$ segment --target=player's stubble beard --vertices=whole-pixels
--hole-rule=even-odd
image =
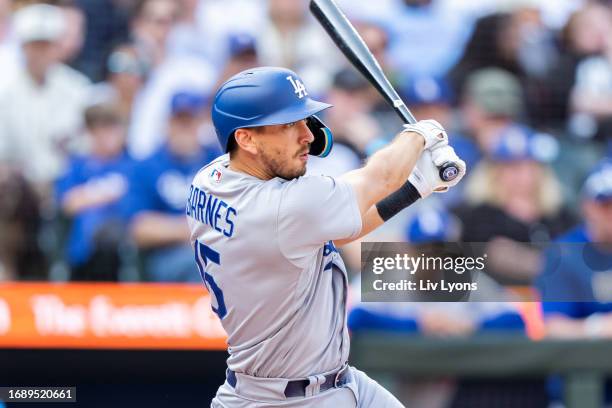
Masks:
[[[280,177],[284,179],[289,180],[305,175],[306,171],[306,163],[304,163],[299,166],[294,166],[292,169],[291,165],[294,161],[299,160],[299,156],[310,150],[308,145],[306,148],[302,148],[289,159],[283,159],[283,152],[278,149],[270,149],[270,151],[260,147],[259,152],[262,159],[262,163],[266,168],[268,174],[272,174],[276,177]]]

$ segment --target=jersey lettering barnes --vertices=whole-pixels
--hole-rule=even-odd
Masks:
[[[187,216],[191,217],[202,223],[209,225],[219,232],[224,234],[228,238],[232,236],[234,232],[234,222],[237,211],[222,200],[209,193],[207,193],[191,184],[189,197],[186,209]]]

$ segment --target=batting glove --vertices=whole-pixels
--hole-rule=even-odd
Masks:
[[[443,193],[447,191],[452,187],[459,183],[466,173],[466,163],[458,157],[451,146],[443,146],[436,149],[432,152],[428,150],[424,150],[408,179],[412,185],[416,188],[423,199],[435,192],[438,193]],[[457,165],[458,171],[457,177],[450,181],[445,181],[440,178],[439,173],[439,167],[448,162],[453,162]]]
[[[442,125],[435,120],[431,119],[429,120],[423,120],[413,124],[408,124],[404,125],[404,131],[414,132],[422,135],[425,140],[425,149],[430,149],[448,145],[448,136]]]

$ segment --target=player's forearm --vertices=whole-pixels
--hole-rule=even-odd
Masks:
[[[417,133],[409,132],[402,132],[395,138],[393,142],[372,156],[365,167],[370,175],[370,180],[374,182],[378,181],[382,188],[380,189],[372,188],[373,192],[378,192],[378,197],[373,197],[372,204],[375,203],[399,189],[406,181],[423,150],[425,143],[423,137]]]
[[[404,183],[400,188],[380,201],[370,208],[363,218],[362,223],[363,227],[360,236],[364,236],[371,232],[403,210],[422,198],[410,180]]]
[[[421,135],[411,132],[403,132],[389,145],[379,151],[371,157],[363,168],[348,173],[341,178],[352,185],[356,194],[360,212],[364,216],[374,204],[400,188],[406,181],[416,162],[422,153],[424,146],[424,139]]]
[[[368,209],[368,210],[362,217],[362,229],[359,235],[355,238],[335,242],[336,246],[341,246],[361,238],[374,230],[401,211],[421,198],[420,195],[409,180],[403,184],[401,188],[391,194]]]
[[[143,248],[151,248],[161,246],[188,242],[189,238],[189,228],[186,220],[184,216],[177,216],[164,214],[153,212],[146,212],[136,216],[131,225],[130,230],[133,239],[138,247]]]

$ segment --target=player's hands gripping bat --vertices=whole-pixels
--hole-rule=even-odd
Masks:
[[[382,69],[358,33],[333,0],[310,0],[310,10],[339,48],[352,64],[379,92],[406,124],[415,124],[416,120],[397,93],[386,77]],[[445,181],[451,181],[461,173],[457,163],[450,162],[442,164],[439,168],[439,177]]]
[[[463,164],[450,145],[439,147],[432,151],[424,150],[412,171],[408,180],[417,190],[421,198],[425,198],[432,193],[444,193],[457,184],[464,177],[465,171],[460,171],[458,176],[452,180],[448,181],[441,180],[438,173],[438,167],[441,163],[450,162],[455,162],[460,168]]]

